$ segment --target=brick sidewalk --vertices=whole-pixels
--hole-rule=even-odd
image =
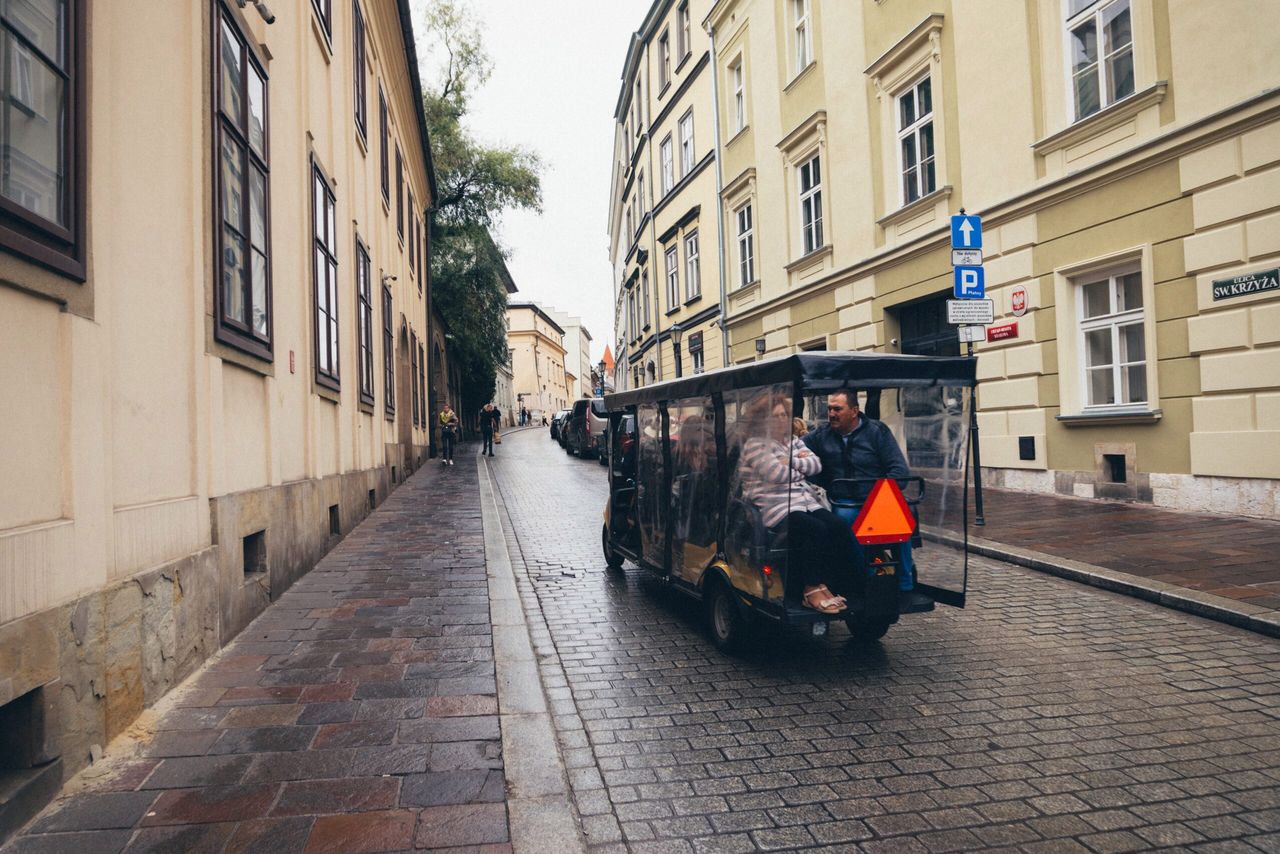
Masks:
[[[494,845],[494,850],[510,850],[484,546],[476,468],[470,454],[461,452],[456,468],[428,463],[174,696],[163,701],[153,731],[139,741],[136,757],[111,757],[92,781],[54,802],[5,852],[246,851],[350,852]]]
[[[1163,599],[1181,599],[1205,606],[1205,616],[1214,616],[1214,609],[1257,618],[1280,629],[1280,522],[1161,509],[1149,505],[1129,504],[1023,493],[984,487],[985,527],[976,527],[970,519],[969,537],[991,556],[1012,559],[1011,549],[1049,564],[1068,562],[1106,570],[1108,580],[1122,573],[1131,577],[1133,586],[1167,594]]]

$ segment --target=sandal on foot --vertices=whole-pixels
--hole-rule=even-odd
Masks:
[[[835,601],[841,607],[847,606],[847,599],[840,595],[834,593],[825,585],[819,585],[816,590],[822,593],[830,599]]]
[[[830,594],[822,588],[814,588],[804,594],[803,599],[804,606],[824,614],[837,614],[844,610],[844,606],[840,605]]]

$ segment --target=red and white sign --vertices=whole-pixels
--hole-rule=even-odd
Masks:
[[[1002,324],[987,327],[987,342],[999,341],[1018,337],[1018,324],[1016,320]]]
[[[1012,289],[1011,294],[1012,313],[1016,316],[1023,316],[1027,310],[1027,292],[1025,286],[1017,286]]]

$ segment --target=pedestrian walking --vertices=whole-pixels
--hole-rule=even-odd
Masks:
[[[453,459],[458,430],[460,423],[456,412],[452,410],[450,404],[446,402],[438,416],[441,435],[441,459],[442,465],[450,466],[454,465]]]
[[[486,403],[479,416],[479,426],[483,441],[482,455],[494,456],[493,448],[494,440],[499,414],[497,408],[491,403]]]

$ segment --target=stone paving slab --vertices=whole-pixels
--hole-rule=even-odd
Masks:
[[[200,672],[146,716],[152,723],[131,745],[113,744],[106,762],[90,769],[3,850],[7,854],[38,852],[246,851],[365,852],[468,847],[488,851],[511,850],[483,527],[475,458],[463,452],[454,468],[431,463],[416,473]]]

